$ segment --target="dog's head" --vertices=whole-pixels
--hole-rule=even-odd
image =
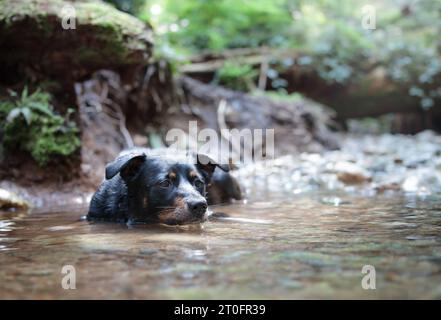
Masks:
[[[228,166],[218,164],[208,156],[199,154],[192,157],[185,157],[149,154],[142,151],[133,151],[121,155],[106,167],[106,179],[110,179],[119,174],[127,187],[129,217],[136,222],[158,222],[173,225],[200,222],[205,220],[207,208],[206,189],[216,167],[228,172]]]

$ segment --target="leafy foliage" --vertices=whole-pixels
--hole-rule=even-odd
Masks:
[[[258,74],[257,70],[253,69],[251,65],[247,64],[243,64],[239,62],[235,61],[227,61],[216,73],[215,83],[237,90],[246,91],[252,91],[254,88],[254,81]]]
[[[133,14],[135,15],[139,13],[145,2],[144,0],[105,0],[103,1],[108,2],[114,4],[116,8],[117,8],[122,11]]]
[[[405,0],[372,0],[368,3],[376,9],[376,30],[365,30],[362,25],[364,3],[355,1],[319,0],[277,0],[273,1],[261,0],[146,0],[145,5],[140,7],[138,16],[152,23],[159,38],[156,49],[164,53],[168,59],[172,58],[185,62],[185,55],[193,54],[207,50],[217,52],[231,48],[268,46],[274,48],[289,48],[305,54],[296,63],[313,66],[321,78],[330,83],[346,84],[356,77],[364,77],[365,73],[360,68],[360,61],[375,64],[384,68],[388,76],[396,82],[411,88],[409,95],[420,97],[422,108],[430,108],[440,96],[441,88],[441,58],[440,54],[441,42],[441,2],[430,0],[409,1]],[[233,79],[235,72],[237,77],[242,77],[245,72],[229,64],[217,73],[218,81],[240,89],[244,87],[243,80]],[[274,63],[268,71],[273,76],[278,69],[291,66],[283,64],[283,60]],[[276,76],[270,80],[275,82],[275,88],[283,89],[284,81]]]
[[[48,93],[37,90],[30,94],[28,93],[28,89],[25,87],[20,96],[14,91],[9,91],[10,99],[0,103],[0,121],[3,132],[3,138],[1,142],[2,149],[9,149],[18,148],[30,152],[33,158],[41,165],[47,164],[53,155],[67,156],[73,153],[80,145],[80,141],[78,137],[79,130],[74,122],[68,119],[74,111],[70,108],[65,118],[55,113],[50,103],[51,97]]]
[[[201,49],[221,50],[225,48],[254,47],[265,45],[278,46],[282,44],[284,31],[290,23],[291,19],[284,0],[264,1],[259,0],[253,1],[223,0],[219,1],[189,1],[177,6],[175,1],[169,1],[166,7],[167,11],[179,17],[181,24],[186,25],[185,20],[188,19],[188,25],[170,34],[170,42]]]

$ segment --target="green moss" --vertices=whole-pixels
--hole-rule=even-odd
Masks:
[[[78,24],[109,26],[113,27],[115,31],[119,31],[123,34],[139,34],[143,32],[145,28],[145,24],[139,20],[130,15],[115,9],[110,5],[101,2],[92,0],[71,2],[59,0],[18,0],[12,1],[2,0],[0,3],[0,20],[11,24],[15,20],[23,19],[27,17],[31,18],[35,18],[41,21],[44,21],[40,19],[49,16],[56,16],[61,22],[64,7],[69,5],[74,7]]]
[[[298,103],[304,101],[304,96],[301,94],[297,92],[291,93],[287,93],[282,90],[278,91],[257,91],[250,93],[254,96],[258,96],[257,97],[261,96],[269,98],[275,101]]]
[[[97,28],[96,37],[104,43],[103,52],[107,54],[117,55],[122,59],[126,58],[131,50],[147,50],[145,40],[152,42],[152,34],[149,32],[144,23],[130,15],[115,9],[111,6],[100,2],[80,2],[75,4],[78,25],[82,25],[93,26]]]
[[[75,4],[78,21],[81,24],[95,25],[110,28],[120,35],[129,34],[135,35],[143,33],[145,30],[145,24],[132,16],[123,12],[116,10],[111,6],[100,2],[79,2]]]
[[[6,101],[0,103],[0,123],[3,130],[3,139],[0,144],[6,151],[17,148],[28,151],[37,162],[41,165],[46,165],[53,156],[68,156],[75,152],[80,145],[80,140],[78,137],[79,130],[74,122],[68,119],[73,111],[69,110],[65,118],[55,113],[50,102],[51,97],[48,93],[38,90],[29,95],[25,87],[20,96],[15,92],[10,91],[10,100]]]
[[[150,52],[150,46],[153,41],[150,28],[143,22],[130,15],[120,11],[108,4],[93,0],[69,2],[58,0],[18,0],[13,2],[5,1],[0,1],[0,35],[15,36],[16,27],[25,21],[36,24],[30,31],[34,38],[44,41],[56,41],[61,45],[64,41],[66,46],[72,48],[72,60],[77,63],[85,63],[92,64],[86,60],[93,56],[96,61],[111,61],[118,64],[125,64],[134,62],[132,52],[137,51]],[[62,30],[62,23],[65,5],[71,5],[75,10],[75,30]],[[139,59],[139,54],[135,59]]]

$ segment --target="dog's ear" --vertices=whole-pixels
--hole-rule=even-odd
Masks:
[[[110,179],[114,177],[118,172],[123,180],[128,181],[136,175],[141,167],[144,163],[146,159],[145,153],[137,152],[125,154],[116,159],[111,163],[106,166],[106,170],[105,175],[106,179]]]
[[[229,166],[226,164],[220,164],[209,156],[205,154],[200,154],[200,153],[196,155],[196,164],[197,168],[201,170],[205,175],[208,179],[206,180],[210,180],[216,167],[218,167],[222,170],[226,172],[230,171],[229,170]]]

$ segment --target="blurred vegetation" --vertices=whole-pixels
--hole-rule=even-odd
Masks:
[[[388,133],[392,132],[393,122],[394,118],[392,114],[386,114],[379,117],[375,118],[368,117],[360,119],[350,119],[347,121],[348,131],[352,133],[359,134],[372,134],[376,135]]]
[[[10,97],[0,102],[0,122],[3,136],[1,149],[12,149],[16,148],[30,152],[33,158],[37,161],[39,165],[44,165],[48,163],[52,156],[60,155],[65,156],[71,155],[80,145],[80,141],[78,136],[79,130],[74,122],[69,119],[73,112],[73,109],[69,109],[65,117],[55,113],[51,102],[51,97],[48,93],[38,90],[30,94],[26,86],[21,94],[11,90],[9,90]]]
[[[427,109],[434,105],[434,99],[441,98],[441,58],[440,54],[441,42],[441,1],[429,0],[372,0],[367,3],[355,1],[317,0],[252,0],[144,0],[109,0],[120,8],[130,12],[153,25],[157,36],[156,53],[178,63],[185,62],[187,57],[204,51],[221,52],[227,49],[248,47],[253,48],[264,46],[279,49],[293,49],[304,54],[297,64],[314,66],[320,77],[330,83],[346,84],[355,78],[365,76],[360,67],[361,62],[377,64],[383,66],[388,76],[396,82],[410,87],[409,95],[419,97],[422,107]],[[252,73],[248,66],[237,66],[237,62],[233,61],[219,70],[215,79],[220,83],[239,90],[250,89],[249,83],[257,80],[257,74]],[[366,3],[376,8],[376,30],[367,30],[362,27],[362,8]],[[286,84],[277,77],[277,68],[268,68],[268,77],[276,80],[274,87],[282,89]],[[274,61],[274,66],[288,68],[295,61]]]
[[[122,11],[129,13],[133,15],[139,14],[140,11],[144,6],[146,2],[145,0],[103,0],[106,2],[114,4],[116,8],[117,8]]]
[[[257,78],[258,72],[251,65],[237,61],[227,61],[217,72],[214,82],[217,84],[236,89],[242,91],[251,91],[255,88],[254,83],[256,76]]]

